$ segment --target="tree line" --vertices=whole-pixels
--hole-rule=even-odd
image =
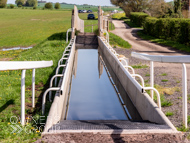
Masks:
[[[16,0],[15,3],[18,7],[26,6],[27,7],[32,7],[36,9],[37,5],[38,5],[38,1],[36,0]],[[5,8],[7,4],[7,0],[0,0],[0,8]],[[53,9],[53,4],[49,2],[45,4],[44,8],[49,9]],[[60,9],[61,5],[60,7],[60,3],[56,2],[58,3],[55,3],[54,8],[56,9]],[[10,8],[14,8],[14,5],[12,4],[11,3]]]
[[[172,0],[170,1],[172,2],[167,3],[163,0],[111,0],[111,3],[117,6],[120,6],[125,12],[127,17],[128,16],[129,16],[131,12],[144,12],[152,16],[157,17],[170,17],[175,18],[180,17],[182,16],[181,11],[184,10],[188,10],[189,0],[174,0],[174,4]]]

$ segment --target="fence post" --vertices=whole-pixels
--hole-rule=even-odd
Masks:
[[[25,125],[25,78],[26,70],[22,70],[21,83],[21,124],[24,125]]]
[[[183,123],[186,128],[187,128],[187,73],[186,66],[183,62],[182,67],[183,67],[182,76],[182,91],[183,93],[182,92],[183,107]]]
[[[153,89],[154,87],[154,64],[152,60],[150,63],[150,85]],[[152,93],[150,93],[151,95],[152,100],[153,98],[154,91],[153,90],[149,91]]]
[[[32,106],[34,109],[35,105],[35,69],[33,69],[32,78]]]

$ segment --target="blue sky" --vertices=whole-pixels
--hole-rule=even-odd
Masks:
[[[111,6],[110,0],[45,0],[48,2],[61,2],[59,3],[63,2],[75,4],[86,4],[97,5],[106,6],[104,5],[109,6]],[[6,1],[9,3],[13,3],[14,5],[15,1],[16,0],[10,0]],[[172,1],[170,0],[165,0],[168,1]]]

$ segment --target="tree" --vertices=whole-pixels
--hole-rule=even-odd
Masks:
[[[7,0],[0,0],[0,8],[5,8],[7,3]]]
[[[164,15],[168,13],[168,9],[171,7],[163,0],[111,0],[111,3],[115,5],[120,6],[125,12],[127,17],[128,16],[130,15],[130,12],[145,12],[152,16],[159,17],[164,17]]]
[[[151,0],[111,0],[111,3],[115,5],[120,6],[125,12],[128,17],[131,11],[132,12],[140,12],[146,9],[148,8],[146,7],[150,7],[149,5],[149,1]]]
[[[24,6],[26,2],[26,0],[17,0],[14,2],[18,5],[16,6]]]
[[[10,4],[10,8],[13,9],[14,7],[14,5],[12,4]]]
[[[36,1],[38,0],[27,0],[26,2],[26,6],[32,7],[36,7],[38,2]]]
[[[54,7],[56,9],[60,9],[60,3],[57,2]]]
[[[52,9],[53,7],[52,3],[48,2],[50,3],[46,3],[45,6],[46,9]]]

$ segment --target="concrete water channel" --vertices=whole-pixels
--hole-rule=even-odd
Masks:
[[[108,61],[111,59],[111,56],[106,55],[108,53],[101,43],[98,44],[97,36],[93,35],[84,35],[80,36],[79,34],[76,39],[76,44],[74,48],[75,49],[72,64],[71,76],[68,85],[68,90],[64,98],[64,103],[62,103],[62,106],[64,106],[61,111],[58,115],[62,115],[60,119],[49,125],[50,120],[47,120],[46,124],[49,124],[47,129],[46,129],[45,133],[50,133],[54,132],[58,133],[67,132],[108,132],[119,131],[119,133],[124,132],[138,131],[143,132],[171,132],[175,131],[169,121],[162,114],[156,106],[153,108],[149,105],[147,101],[144,101],[144,95],[140,92],[140,97],[142,99],[134,101],[137,103],[139,102],[143,105],[134,104],[133,96],[129,96],[130,91],[126,91],[126,87],[124,87],[121,81],[121,75],[119,75],[115,72],[112,63]],[[53,107],[49,114],[50,115],[54,114],[56,109]],[[59,107],[62,101],[58,99],[60,103],[56,103]],[[129,89],[132,91],[133,87],[130,85]],[[152,112],[152,115],[145,112]],[[114,58],[110,61],[114,62]]]
[[[122,103],[118,97],[119,91],[114,86],[115,84],[110,82],[110,79],[104,67],[100,57],[100,53],[98,53],[98,49],[77,49],[75,55],[75,61],[73,71],[74,74],[72,78],[71,90],[70,95],[70,99],[68,102],[69,105],[66,120],[130,120],[131,116],[128,111],[128,110],[122,107]]]

